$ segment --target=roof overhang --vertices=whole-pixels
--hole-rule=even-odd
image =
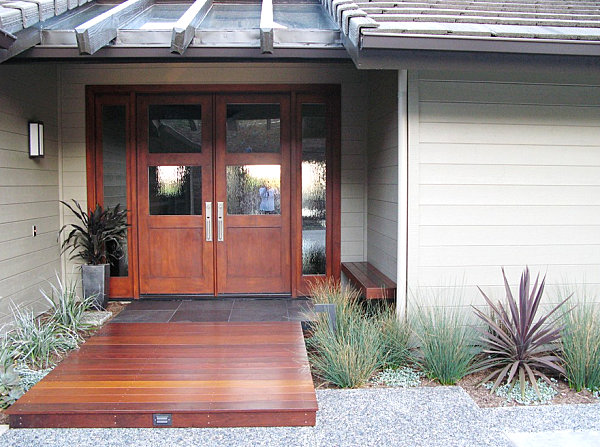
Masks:
[[[489,8],[502,2],[473,1],[469,2],[458,0],[452,2],[376,1],[362,3],[349,0],[323,0],[324,7],[342,30],[342,41],[358,69],[438,69],[469,70],[503,64],[511,69],[521,69],[525,66],[555,68],[557,64],[567,63],[577,67],[598,69],[600,50],[600,2],[596,4],[595,22],[577,23],[582,18],[574,12],[565,11],[550,27],[537,24],[518,25],[520,20],[531,22],[531,18],[518,18],[524,15],[515,12],[515,24],[502,23],[510,20],[505,15],[512,15],[511,9],[528,7],[525,3],[505,2],[506,10],[498,12],[500,23],[492,23],[489,10],[479,14],[487,14],[480,25],[473,22],[478,18],[465,19],[457,12],[456,17],[445,17],[442,21],[437,20],[437,8]],[[525,16],[549,16],[556,12],[524,12]],[[471,16],[477,16],[477,12],[465,10]],[[416,7],[421,8],[420,15],[414,12]],[[545,7],[535,4],[529,8]]]
[[[555,68],[556,64],[570,64],[567,68],[598,69],[600,50],[600,1],[593,2],[598,12],[590,15],[591,19],[580,23],[581,15],[589,13],[574,5],[578,12],[545,10],[518,14],[515,24],[510,24],[514,10],[528,5],[505,0],[505,10],[490,18],[490,11],[468,13],[466,19],[458,13],[453,23],[428,18],[440,16],[435,8],[444,7],[446,16],[466,3],[475,10],[503,3],[499,0],[491,3],[486,0],[455,0],[451,2],[416,2],[412,0],[357,2],[350,0],[320,0],[323,9],[339,28],[296,29],[279,25],[275,16],[276,8],[289,0],[255,0],[259,6],[260,25],[237,29],[200,26],[216,1],[223,5],[236,5],[225,0],[184,0],[166,4],[184,9],[170,27],[145,29],[128,26],[131,21],[165,0],[128,0],[115,6],[116,0],[109,5],[81,0],[54,0],[56,18],[47,7],[42,15],[41,5],[53,0],[27,3],[40,7],[38,16],[28,9],[27,21],[15,23],[16,11],[25,18],[24,10],[3,8],[0,12],[0,62],[21,53],[23,58],[90,61],[121,60],[259,60],[341,60],[351,58],[359,69],[439,69],[468,70],[499,65],[511,69],[530,67]],[[560,14],[559,18],[547,26],[529,23],[532,16],[541,16],[541,24],[549,14]],[[60,29],[59,24],[72,22],[87,9],[92,12],[85,20]],[[485,17],[481,24],[475,23],[479,15]],[[318,0],[294,0],[313,4]],[[425,10],[420,17],[414,8]],[[525,20],[529,25],[519,25],[518,20]],[[227,18],[230,10],[221,13]]]
[[[524,52],[472,51],[463,51],[420,47],[416,48],[363,48],[359,49],[348,39],[343,36],[343,43],[355,65],[358,69],[369,70],[387,69],[394,70],[443,70],[456,72],[492,70],[503,72],[533,72],[559,70],[564,73],[575,73],[592,72],[597,73],[600,69],[600,58],[595,56],[529,53]]]

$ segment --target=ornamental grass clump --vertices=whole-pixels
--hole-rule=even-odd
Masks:
[[[561,333],[561,355],[564,361],[565,375],[570,387],[579,392],[584,389],[595,391],[600,390],[600,304],[589,301],[585,296],[568,312],[564,312],[560,319],[563,326]]]
[[[355,388],[364,385],[384,363],[384,352],[380,327],[378,320],[370,317],[366,314],[358,300],[359,295],[354,289],[343,287],[338,283],[330,280],[313,286],[311,292],[312,299],[316,303],[336,304],[336,331],[331,330],[327,316],[323,314],[317,314],[313,323],[311,336],[308,341],[310,359],[315,374],[327,382],[343,388]]]
[[[518,300],[514,297],[503,269],[502,270],[506,294],[506,304],[499,302],[495,304],[483,291],[479,289],[490,309],[490,315],[474,307],[475,314],[486,324],[488,330],[480,330],[485,354],[489,355],[476,365],[475,371],[493,370],[481,383],[493,380],[492,393],[504,382],[514,386],[517,381],[521,390],[521,395],[525,396],[525,385],[528,380],[539,397],[541,395],[537,382],[538,377],[543,378],[548,384],[552,383],[542,371],[546,370],[565,375],[565,370],[560,364],[561,360],[557,354],[558,345],[561,329],[553,315],[565,303],[566,299],[556,306],[548,313],[538,316],[539,309],[544,291],[545,277],[539,284],[539,274],[531,288],[529,271],[527,267],[521,276]]]
[[[417,305],[413,325],[418,344],[418,348],[414,356],[415,362],[428,378],[439,381],[442,385],[453,385],[465,376],[470,373],[474,359],[479,352],[476,334],[469,313],[461,306],[446,307],[438,303],[436,305],[430,306]]]
[[[50,319],[36,318],[32,310],[19,308],[15,306],[12,311],[14,323],[14,327],[6,334],[7,346],[10,357],[19,362],[27,365],[35,369],[40,368],[46,368],[55,364],[57,360],[61,358],[63,354],[78,347],[77,335],[67,328]]]
[[[385,368],[390,368],[395,369],[405,366],[411,362],[411,330],[410,326],[406,320],[396,314],[393,308],[381,308],[374,315],[378,322],[381,330],[382,348],[384,352],[383,362]]]
[[[79,341],[84,340],[78,332],[89,330],[92,326],[83,322],[84,312],[91,309],[94,305],[95,296],[91,296],[87,298],[79,298],[77,294],[77,284],[75,281],[63,283],[57,275],[57,285],[50,284],[50,295],[41,289],[41,292],[50,307],[49,311],[50,319],[61,327],[67,328],[70,333],[74,334]]]

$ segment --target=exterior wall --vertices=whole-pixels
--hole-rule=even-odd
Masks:
[[[368,157],[367,230],[367,258],[369,262],[389,277],[395,280],[397,275],[398,175],[398,73],[394,71],[369,72],[369,86],[370,84],[368,119]]]
[[[0,65],[0,327],[9,321],[11,303],[20,306],[31,306],[37,313],[46,309],[45,303],[41,299],[40,288],[47,289],[49,280],[55,279],[55,274],[60,272],[60,260],[57,233],[59,229],[59,211],[58,138],[57,79],[55,67],[44,65]],[[28,157],[28,123],[31,119],[44,121],[45,158],[36,160]],[[32,225],[37,226],[37,237],[32,236]]]
[[[424,287],[436,288],[465,284],[465,301],[482,302],[475,284],[499,299],[503,296],[501,266],[505,267],[511,283],[516,284],[525,264],[534,272],[547,273],[549,297],[553,296],[552,285],[585,282],[590,290],[598,290],[600,254],[600,86],[597,79],[576,79],[558,74],[533,75],[413,73],[409,77],[409,231],[408,287],[417,297]]]
[[[234,63],[202,64],[198,63],[160,64],[61,65],[62,92],[63,178],[63,194],[66,200],[72,198],[86,204],[85,147],[85,85],[116,84],[232,84],[337,83],[342,85],[342,183],[341,187],[342,203],[342,240],[341,255],[343,261],[363,261],[366,255],[364,244],[365,220],[365,157],[367,130],[363,107],[367,100],[367,73],[356,70],[351,63],[312,64],[270,63],[238,64]],[[69,265],[65,271],[71,272],[73,268]],[[65,222],[71,218],[65,215]]]

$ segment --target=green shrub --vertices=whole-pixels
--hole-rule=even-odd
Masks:
[[[20,378],[20,385],[23,391],[26,392],[43,379],[47,375],[51,372],[53,368],[51,368],[36,370],[31,369],[23,365],[15,367],[15,370],[18,374]]]
[[[470,314],[465,308],[451,305],[460,303],[454,295],[450,296],[437,295],[433,297],[435,302],[428,305],[417,304],[414,314],[413,326],[418,345],[414,358],[415,362],[429,378],[439,381],[442,385],[453,385],[471,371],[474,360],[479,351],[476,334]],[[460,289],[453,288],[453,294],[460,293]],[[423,299],[416,301],[422,303]]]
[[[355,388],[363,385],[383,366],[385,353],[379,321],[366,314],[358,299],[358,294],[355,290],[345,287],[341,287],[339,283],[330,280],[319,283],[312,287],[311,292],[312,299],[316,303],[335,304],[337,329],[335,333],[331,331],[327,316],[323,314],[317,314],[308,343],[310,350],[310,358],[315,374],[328,382],[343,388]]]
[[[13,307],[13,314],[14,326],[7,334],[7,346],[10,357],[24,364],[37,368],[46,368],[54,364],[57,359],[70,350],[77,348],[77,335],[68,328],[61,325],[50,319],[45,320],[35,317],[32,310]]]
[[[520,392],[521,385],[518,379],[515,385],[507,383],[496,388],[493,393],[502,398],[507,402],[511,402],[513,401],[523,405],[532,405],[547,404],[551,402],[558,392],[553,385],[547,383],[541,379],[537,379],[537,391],[529,382],[525,382],[524,386],[525,390],[524,394]],[[493,386],[493,382],[486,382],[483,387],[491,390]],[[555,379],[551,379],[551,383],[555,385],[557,381]]]
[[[2,339],[0,343],[0,408],[6,408],[14,403],[19,398],[23,395],[23,390],[20,385],[19,375],[15,370],[13,363],[13,360],[10,355],[6,339]]]
[[[422,373],[408,367],[402,367],[395,369],[386,369],[379,373],[371,379],[371,382],[378,385],[384,385],[390,387],[403,387],[401,388],[415,387],[419,386],[421,382]]]
[[[57,286],[50,284],[51,289],[50,296],[42,290],[41,293],[50,306],[50,318],[61,327],[67,328],[71,333],[76,335],[79,341],[83,340],[78,333],[90,329],[90,325],[83,323],[82,319],[85,311],[91,309],[94,304],[94,295],[86,299],[80,299],[77,295],[77,286],[76,282],[68,282],[63,284],[57,274]]]
[[[592,302],[583,297],[570,312],[563,312],[561,320],[563,327],[561,334],[561,350],[564,363],[565,375],[571,388],[580,391],[586,388],[593,391],[600,390],[600,305]]]

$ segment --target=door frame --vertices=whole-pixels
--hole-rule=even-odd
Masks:
[[[290,251],[291,255],[291,297],[307,295],[311,283],[317,282],[327,277],[340,278],[341,242],[341,86],[337,84],[262,84],[240,85],[133,85],[86,85],[86,171],[88,207],[97,203],[103,204],[103,191],[102,148],[100,134],[101,105],[110,98],[126,106],[127,125],[126,150],[127,167],[128,221],[131,225],[128,236],[129,277],[111,278],[111,298],[139,298],[139,253],[137,203],[137,145],[136,136],[137,116],[136,103],[138,94],[243,94],[264,93],[289,95],[290,101],[291,187]],[[301,102],[312,102],[326,103],[328,124],[327,129],[327,198],[326,213],[327,217],[326,242],[327,275],[302,275],[301,175],[299,175],[302,158],[301,133]]]

